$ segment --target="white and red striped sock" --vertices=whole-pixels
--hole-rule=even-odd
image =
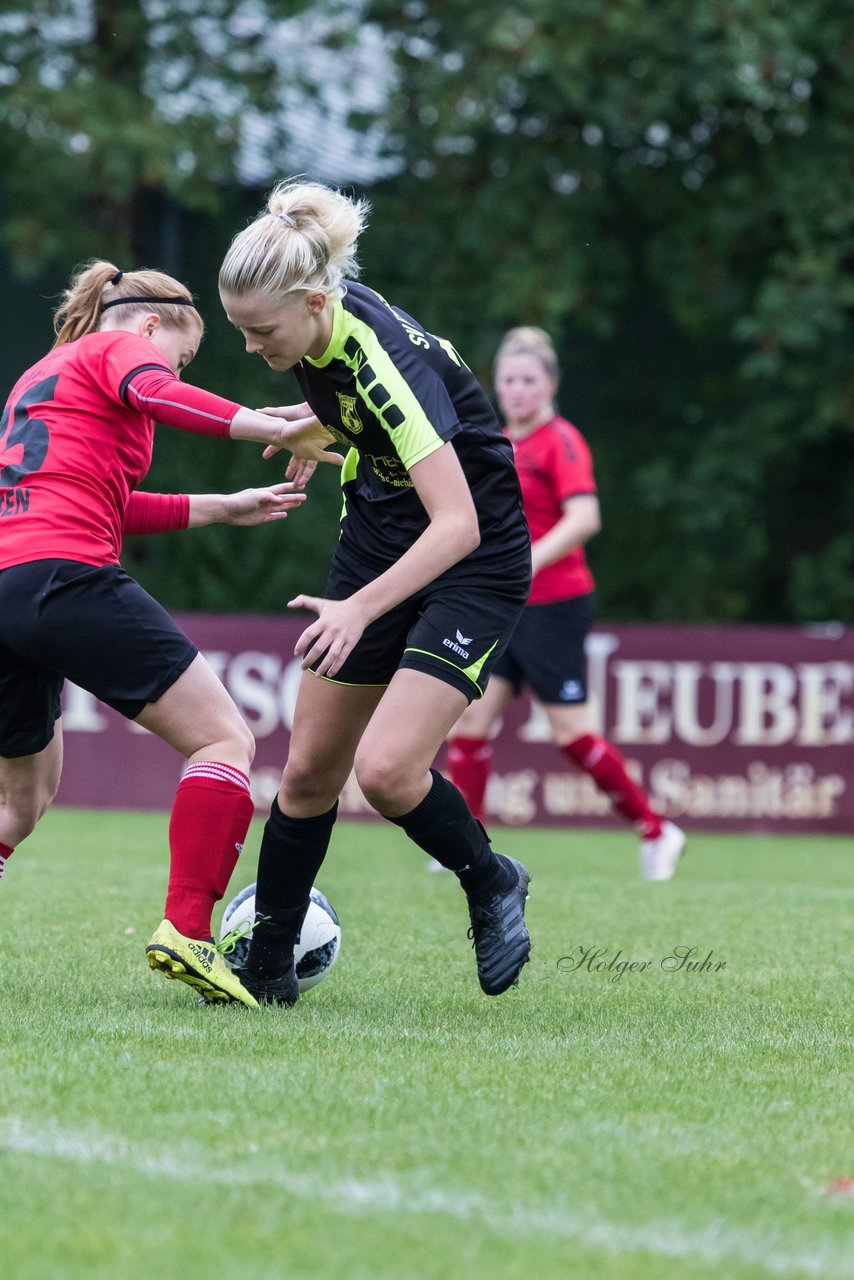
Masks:
[[[14,851],[13,847],[9,847],[9,846],[0,842],[0,878],[3,875],[7,861]]]

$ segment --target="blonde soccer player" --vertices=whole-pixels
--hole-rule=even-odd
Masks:
[[[352,769],[370,805],[456,875],[466,896],[480,984],[485,993],[497,996],[515,983],[531,949],[524,914],[529,874],[522,864],[495,851],[458,789],[431,766],[456,718],[481,694],[527,600],[531,571],[529,538],[511,448],[480,385],[452,345],[357,280],[356,248],[368,207],[322,184],[295,181],[277,185],[260,216],[234,238],[219,273],[220,294],[227,316],[245,338],[246,349],[278,372],[294,370],[306,402],[277,412],[299,420],[310,410],[348,450],[342,471],[343,505],[341,533],[322,598],[299,594],[290,604],[316,613],[296,645],[305,669],[299,690],[288,757],[260,848],[254,930],[242,981],[257,999],[291,1005],[298,996],[293,953],[313,883],[327,851],[340,792]]]

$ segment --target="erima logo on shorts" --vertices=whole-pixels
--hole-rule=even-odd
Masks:
[[[470,657],[469,651],[463,647],[470,644],[472,638],[464,637],[461,632],[457,628],[456,633],[456,642],[446,638],[443,641],[443,645],[466,659]]]

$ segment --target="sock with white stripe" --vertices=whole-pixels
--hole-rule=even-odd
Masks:
[[[0,842],[0,877],[2,877],[5,869],[6,863],[14,850],[14,848]]]
[[[177,789],[169,826],[170,870],[165,915],[178,931],[188,937],[204,939],[212,936],[211,917],[214,906],[224,895],[241,850],[254,810],[249,790],[249,779],[241,770],[227,764],[202,759],[188,766]]]

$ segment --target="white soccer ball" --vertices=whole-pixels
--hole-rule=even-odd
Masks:
[[[328,972],[337,959],[340,951],[341,929],[337,914],[323,893],[314,886],[311,891],[309,907],[294,951],[299,990],[303,994],[317,984]],[[249,927],[255,920],[255,882],[237,894],[226,907],[220,927],[220,940],[233,930],[245,925],[248,931],[238,940],[227,958],[237,969],[244,963],[248,954],[251,934]]]

